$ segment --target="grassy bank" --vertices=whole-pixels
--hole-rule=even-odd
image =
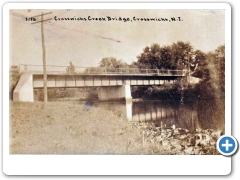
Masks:
[[[142,142],[137,130],[132,129],[129,122],[121,115],[117,112],[113,112],[98,107],[94,104],[89,106],[78,102],[49,102],[45,108],[44,107],[42,102],[27,103],[16,103],[10,102],[10,153],[15,154],[142,154],[149,153],[142,146]]]

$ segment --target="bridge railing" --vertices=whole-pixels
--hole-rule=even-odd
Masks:
[[[119,68],[99,67],[83,67],[75,66],[75,70],[73,74],[94,75],[103,75],[107,74],[112,75],[146,75],[167,76],[183,76],[187,75],[187,70],[177,70],[157,69],[148,69],[128,68]],[[21,64],[19,68],[21,73],[22,72],[32,72],[36,74],[43,74],[43,66],[41,65],[35,65]],[[49,74],[68,74],[66,70],[68,66],[61,66],[47,65],[46,67],[48,75]]]

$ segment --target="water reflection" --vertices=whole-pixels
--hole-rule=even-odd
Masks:
[[[193,131],[199,128],[204,129],[208,129],[223,130],[223,127],[218,128],[214,128],[220,123],[213,121],[210,123],[208,123],[209,119],[207,114],[205,112],[199,116],[198,108],[194,109],[186,105],[179,105],[173,102],[156,101],[148,100],[144,100],[139,102],[130,101],[118,103],[114,102],[102,102],[100,106],[104,107],[106,109],[117,112],[128,119],[130,121],[134,122],[138,122],[153,123],[156,127],[169,128],[175,126],[175,128],[183,128],[188,130]],[[200,120],[199,121],[199,117],[205,117]]]
[[[166,103],[158,101],[143,101],[139,102],[126,102],[127,116],[127,117],[129,121],[138,122],[146,122],[155,124],[155,126],[165,128],[175,127],[178,128],[185,128],[191,130],[193,130],[200,127],[199,126],[197,116],[197,112],[188,108],[184,106],[179,107],[173,104]]]

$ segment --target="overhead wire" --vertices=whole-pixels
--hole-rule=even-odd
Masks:
[[[118,43],[121,43],[121,41],[113,38],[102,36],[98,34],[93,33],[86,31],[83,30],[75,27],[77,27],[76,25],[74,28],[70,28],[66,26],[62,25],[58,25],[54,23],[50,22],[49,22],[45,23],[45,24],[53,26],[60,28],[64,30],[79,32],[92,36],[98,38],[114,41]],[[26,16],[22,15],[22,14],[10,11],[11,12],[10,15],[12,15],[16,17],[19,17],[25,20]],[[31,24],[20,22],[22,21],[18,21],[14,20],[15,21],[23,24],[30,25],[31,25]],[[53,32],[53,31],[46,29],[46,30],[51,32],[52,34]]]

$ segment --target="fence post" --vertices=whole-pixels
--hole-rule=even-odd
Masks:
[[[24,65],[24,71],[27,71],[27,65]]]

